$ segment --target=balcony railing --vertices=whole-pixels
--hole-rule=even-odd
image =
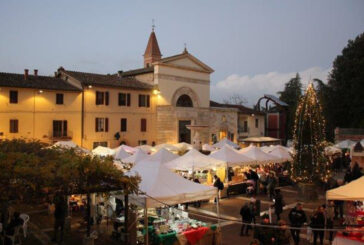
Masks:
[[[51,131],[49,134],[51,139],[54,140],[71,140],[72,138],[72,132],[70,131]]]

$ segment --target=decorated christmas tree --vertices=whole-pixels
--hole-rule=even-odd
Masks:
[[[324,154],[325,142],[325,123],[323,118],[321,106],[317,98],[316,92],[311,82],[299,102],[296,112],[293,133],[294,159],[291,168],[291,177],[293,181],[303,183],[318,183],[327,182],[330,176],[330,172],[328,160]]]

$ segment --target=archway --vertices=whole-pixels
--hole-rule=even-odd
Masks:
[[[191,97],[185,94],[182,95],[178,98],[176,103],[176,107],[193,107],[193,103],[191,98],[189,98]]]

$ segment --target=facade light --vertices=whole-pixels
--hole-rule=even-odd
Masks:
[[[92,85],[88,85],[88,88],[91,89],[92,89]]]
[[[38,93],[41,94],[45,91],[42,90],[39,90]]]

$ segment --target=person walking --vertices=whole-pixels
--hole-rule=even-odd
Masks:
[[[282,194],[281,195],[280,189],[275,189],[275,193],[274,200],[273,198],[274,204],[272,205],[274,208],[277,219],[277,223],[280,219],[280,216],[283,211],[283,208],[285,205]]]
[[[290,245],[291,243],[292,238],[290,235],[289,228],[288,230],[287,225],[285,221],[284,220],[280,220],[279,219],[278,224],[280,228],[277,232],[277,236],[276,243],[278,245]]]
[[[214,181],[213,186],[217,188],[218,190],[218,197],[220,200],[221,191],[223,190],[224,186],[223,182],[220,179],[217,175],[214,175]],[[215,199],[215,204],[217,201],[215,197]]]
[[[245,203],[242,207],[240,211],[240,214],[242,218],[242,224],[243,222],[241,229],[240,236],[246,236],[250,235],[248,234],[250,227],[250,225],[248,225],[252,222],[253,216],[253,212],[252,214],[251,207],[247,204],[249,203]]]
[[[270,227],[269,228],[270,223],[269,220],[269,216],[266,214],[264,214],[261,218],[263,226],[256,226],[254,232],[254,238],[259,240],[260,244],[265,245],[271,245],[275,244],[276,240],[276,236],[274,233],[273,229]]]
[[[64,230],[65,220],[67,213],[67,204],[66,200],[64,196],[61,192],[57,192],[54,199],[55,207],[54,216],[55,220],[54,225],[54,236],[52,240],[53,242],[57,242],[57,237],[58,231],[60,228],[60,242],[64,241],[63,240],[63,234]]]
[[[313,234],[314,238],[313,243],[315,245],[317,244],[317,238],[321,239],[320,240],[320,245],[323,245],[324,231],[325,230],[314,230],[317,229],[324,229],[325,225],[325,221],[324,208],[323,206],[319,206],[314,214],[311,218],[311,226],[313,230]]]
[[[289,220],[292,227],[294,227],[291,230],[292,237],[294,241],[295,245],[298,245],[300,240],[300,229],[302,226],[307,220],[307,218],[305,212],[304,213],[302,205],[301,203],[297,203],[296,207],[295,207],[290,211],[289,216]],[[295,228],[297,228],[298,229],[294,229]]]
[[[327,206],[325,212],[326,210],[326,228],[329,229],[333,229],[334,225],[334,220],[335,214],[334,207],[335,205],[333,201],[330,201]],[[334,232],[333,231],[329,231],[329,241],[331,245],[333,241],[333,236]]]
[[[276,181],[275,177],[273,173],[271,173],[268,175],[267,182],[268,183],[267,186],[268,194],[270,199],[272,200],[274,195],[275,185],[276,187]]]

